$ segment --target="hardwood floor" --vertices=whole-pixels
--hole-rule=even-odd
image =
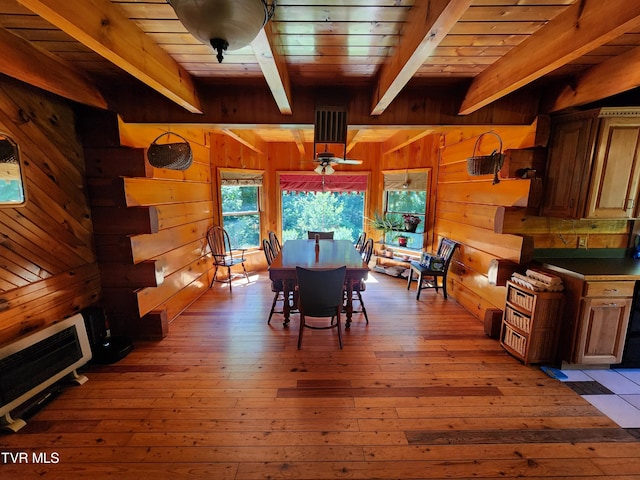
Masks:
[[[0,474],[3,479],[92,479],[115,478],[127,480],[198,478],[207,479],[440,479],[444,478],[613,479],[640,479],[640,443],[634,433],[620,428],[564,384],[543,374],[537,366],[526,367],[503,351],[497,341],[485,336],[481,323],[463,310],[451,297],[447,301],[430,289],[416,302],[414,291],[407,292],[405,281],[374,273],[364,295],[370,322],[368,327],[360,313],[344,336],[344,350],[339,349],[335,331],[305,331],[303,350],[297,351],[297,316],[286,329],[278,316],[266,323],[272,296],[265,272],[253,276],[250,286],[239,280],[230,295],[227,287],[216,285],[171,324],[169,336],[160,342],[138,342],[133,353],[115,365],[87,368],[88,383],[67,389],[32,418],[20,433],[0,436]],[[7,453],[27,453],[28,463],[13,463]]]

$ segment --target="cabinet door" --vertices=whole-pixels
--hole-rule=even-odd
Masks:
[[[578,218],[582,216],[588,183],[583,179],[588,178],[590,170],[590,161],[593,151],[595,117],[591,115],[559,120],[552,125],[552,136],[549,148],[544,188],[544,203],[541,210],[541,216],[568,218]]]
[[[627,219],[635,216],[638,194],[638,189],[640,174],[638,156],[640,152],[640,118],[606,118],[601,121],[596,148],[591,183],[585,216],[591,218]]]
[[[632,299],[628,298],[584,298],[582,302],[578,333],[575,363],[588,364],[614,364],[621,362]]]

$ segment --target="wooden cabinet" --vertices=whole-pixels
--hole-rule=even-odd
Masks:
[[[637,217],[640,211],[638,207],[640,176],[640,108],[604,108],[557,117],[553,122],[545,180],[545,200],[541,210],[542,216],[571,218],[629,219]]]
[[[606,218],[627,219],[637,217],[638,189],[640,177],[640,117],[603,118],[599,125],[598,137],[592,170],[592,180],[589,189],[585,217],[590,218]]]
[[[583,296],[580,303],[580,310],[575,341],[573,362],[580,364],[613,364],[621,362],[632,301],[634,281],[606,282],[602,281],[584,282]]]
[[[507,299],[502,322],[500,337],[500,342],[504,349],[526,364],[535,363],[551,362],[555,360],[561,319],[561,311],[563,296],[562,292],[533,292],[508,280],[507,285]]]
[[[587,113],[557,117],[553,121],[544,185],[544,201],[541,211],[542,216],[568,218],[581,218],[586,198],[586,185],[585,178],[589,177],[590,161],[593,151],[594,126],[597,120],[597,112],[591,111]]]

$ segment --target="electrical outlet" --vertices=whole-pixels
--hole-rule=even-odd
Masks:
[[[585,236],[580,236],[582,237],[578,237],[578,248],[587,248],[587,237]]]

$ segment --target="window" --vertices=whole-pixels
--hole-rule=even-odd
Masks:
[[[364,215],[365,193],[368,178],[366,174],[353,175],[349,174],[342,175],[338,174],[328,175],[308,174],[280,174],[280,183],[282,194],[282,240],[307,238],[307,231],[334,231],[334,238],[355,241],[363,230],[364,222]]]
[[[392,242],[399,234],[408,237],[407,244],[408,248],[421,249],[423,245],[423,234],[426,228],[427,190],[428,171],[407,171],[402,173],[394,172],[384,173],[384,214],[397,225],[404,225],[405,231],[401,231],[388,233],[385,238],[385,242]],[[411,217],[416,230],[412,231],[414,227],[406,222]]]
[[[17,206],[23,205],[26,201],[25,190],[24,173],[22,169],[18,147],[14,141],[10,137],[0,133],[0,205]]]
[[[258,247],[260,243],[260,190],[262,182],[262,172],[253,172],[224,170],[221,174],[221,198],[223,227],[229,234],[233,248],[245,248]]]

